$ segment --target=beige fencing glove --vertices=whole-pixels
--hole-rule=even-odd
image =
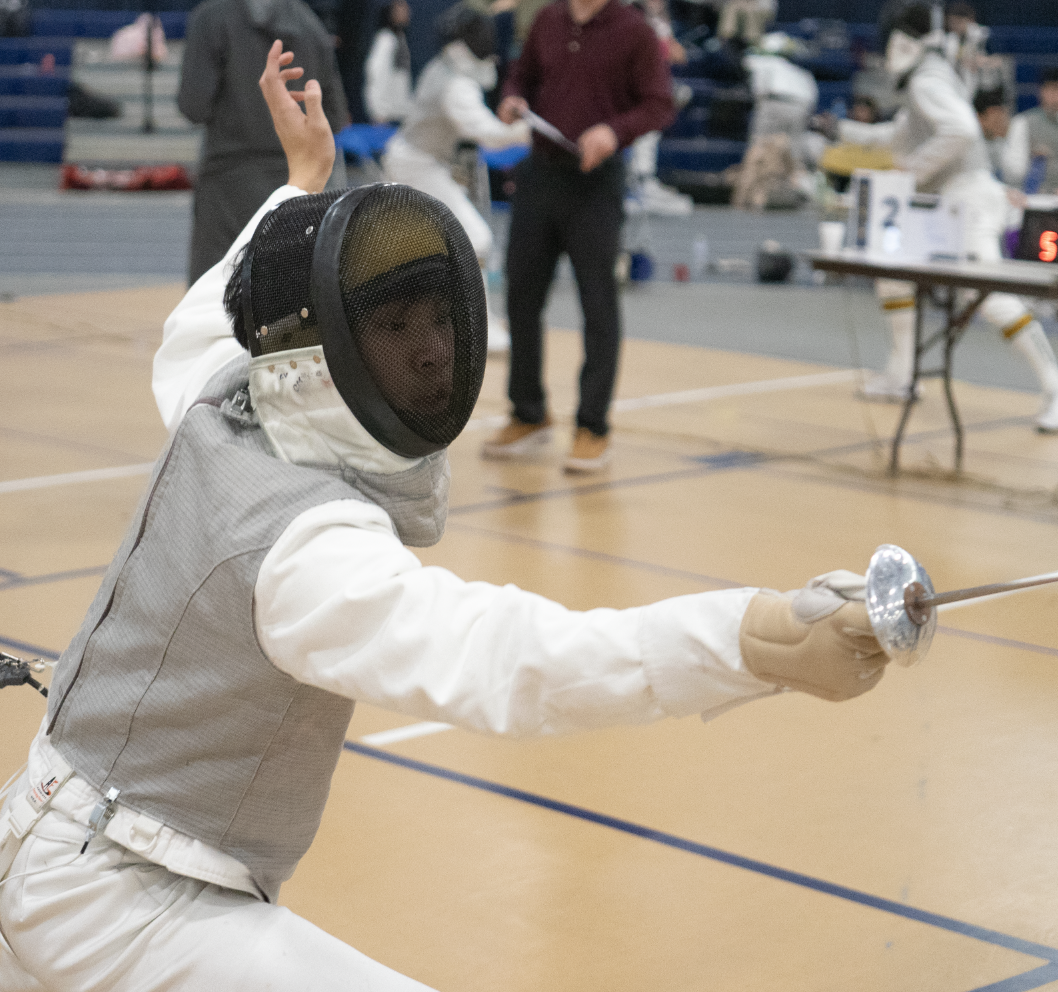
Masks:
[[[865,577],[841,569],[815,578],[802,590],[784,595],[764,589],[751,599],[741,623],[739,640],[743,661],[751,673],[761,680],[831,701],[847,700],[868,691],[881,680],[888,659],[872,632],[864,601]]]

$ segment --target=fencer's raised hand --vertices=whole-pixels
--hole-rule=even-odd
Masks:
[[[330,126],[322,107],[322,92],[318,81],[309,79],[301,91],[287,90],[286,81],[299,79],[305,72],[301,67],[289,67],[294,58],[294,52],[283,52],[282,40],[276,40],[270,49],[259,85],[270,111],[277,134],[287,159],[289,174],[288,183],[311,193],[322,191],[332,171],[335,154],[335,142]],[[306,105],[303,113],[300,103]]]
[[[521,97],[513,95],[509,95],[502,100],[497,110],[497,115],[502,122],[509,125],[514,123],[520,119],[524,111],[529,109],[527,101]]]
[[[841,571],[819,576],[797,593],[779,594],[763,590],[751,599],[740,628],[740,649],[747,668],[760,680],[811,694],[829,701],[847,700],[868,691],[880,681],[888,660],[872,631],[863,599],[864,579],[854,573]]]
[[[590,128],[581,134],[577,141],[581,156],[580,167],[581,171],[586,173],[592,171],[613,155],[618,150],[619,142],[614,131],[607,124],[599,124]]]

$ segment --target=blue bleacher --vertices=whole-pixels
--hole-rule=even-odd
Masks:
[[[40,8],[32,12],[33,35],[25,38],[0,38],[0,161],[61,162],[63,155],[63,132],[68,106],[66,97],[74,45],[79,38],[109,38],[117,30],[133,22],[140,15],[138,10],[56,9]],[[185,37],[187,10],[160,11],[159,16],[167,38],[176,39]],[[42,72],[42,61],[49,55],[54,57],[55,70]]]
[[[132,23],[141,14],[140,10],[44,9],[35,9],[32,15],[34,36],[49,35],[76,38],[108,38],[118,29]],[[188,11],[163,11],[158,14],[167,39],[180,39],[184,37]]]
[[[997,54],[1026,55],[1034,54],[1055,56],[1058,51],[1058,27],[1036,26],[997,26],[990,29],[989,50]]]
[[[52,96],[1,96],[0,101],[0,128],[62,128],[66,120],[68,100],[64,97]]]
[[[0,127],[0,161],[42,162],[61,163],[63,156],[64,134],[63,128],[14,128]]]
[[[69,82],[69,69],[59,68],[49,73],[42,72],[39,66],[33,63],[15,66],[0,65],[0,96],[43,96],[62,97],[66,95]]]
[[[67,39],[43,38],[0,39],[0,161],[41,162],[62,162],[64,126],[67,110],[66,95],[69,83],[71,45]],[[54,55],[57,67],[45,72],[39,63],[48,54]]]
[[[39,63],[46,54],[54,55],[56,66],[71,66],[74,40],[66,37],[45,36],[17,38],[0,37],[0,65],[19,65],[29,63]]]
[[[689,170],[707,172],[721,172],[730,166],[741,161],[747,147],[745,142],[711,138],[698,137],[694,138],[666,138],[660,143],[658,153],[658,174],[673,170]]]

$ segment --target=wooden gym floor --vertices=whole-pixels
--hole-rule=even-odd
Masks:
[[[697,718],[521,743],[432,728],[367,706],[356,709],[318,840],[282,893],[285,904],[373,957],[444,992],[753,990],[757,992],[1058,989],[1058,640],[1054,586],[945,613],[929,659],[916,669],[891,671],[875,692],[839,706],[792,694],[747,705],[704,725]],[[968,427],[966,475],[950,477],[951,444],[939,391],[929,388],[911,423],[904,476],[890,481],[883,470],[896,409],[856,403],[852,371],[685,346],[628,341],[619,388],[613,468],[597,478],[571,479],[560,472],[565,429],[550,452],[530,464],[483,463],[476,454],[485,432],[503,411],[504,363],[491,364],[476,420],[453,447],[452,511],[446,537],[421,557],[470,579],[517,583],[576,608],[630,606],[673,595],[745,584],[787,589],[834,567],[863,570],[878,543],[900,543],[923,561],[940,590],[1056,570],[1058,440],[1032,433],[1033,396],[960,383],[957,396]],[[172,287],[0,301],[0,351],[6,366],[0,422],[0,648],[56,658],[77,628],[165,438],[150,392],[150,363],[164,317],[182,292]],[[43,699],[21,687],[0,693],[0,782],[17,769],[44,710]],[[554,411],[568,425],[579,355],[577,335],[553,330],[548,354]]]

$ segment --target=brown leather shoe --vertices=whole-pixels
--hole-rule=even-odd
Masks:
[[[568,473],[589,473],[599,471],[608,464],[612,456],[609,437],[596,435],[591,430],[582,427],[577,429],[571,449],[564,463],[564,470]]]
[[[485,459],[515,459],[529,457],[550,440],[552,420],[548,415],[541,423],[531,424],[523,422],[516,417],[512,416],[509,423],[483,445],[481,453]]]

